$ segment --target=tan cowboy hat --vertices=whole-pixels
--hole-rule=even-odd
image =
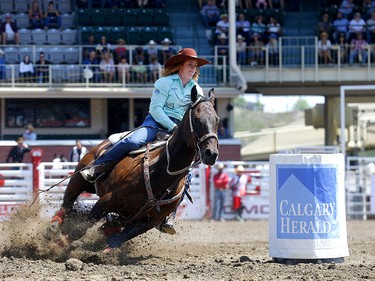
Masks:
[[[223,163],[219,163],[216,165],[216,169],[220,170],[224,169],[224,164]]]
[[[34,131],[34,127],[30,124],[29,124],[25,126],[25,129],[32,131]]]
[[[239,165],[235,168],[235,172],[244,172],[244,168],[243,165]]]
[[[117,43],[120,44],[120,43],[125,44],[125,40],[121,38],[117,40]]]
[[[211,62],[207,60],[202,58],[198,58],[195,50],[191,48],[186,48],[179,51],[178,54],[173,56],[166,61],[165,66],[166,68],[175,65],[180,64],[188,60],[193,60],[197,61],[198,65],[198,67],[208,64],[212,63]]]

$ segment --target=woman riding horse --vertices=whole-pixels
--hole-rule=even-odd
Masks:
[[[186,48],[179,51],[177,55],[171,57],[165,64],[162,76],[155,82],[150,104],[149,113],[141,126],[130,134],[119,141],[109,150],[86,169],[82,170],[81,174],[84,179],[90,182],[95,182],[99,177],[108,172],[122,159],[132,150],[138,148],[144,144],[155,140],[156,136],[159,131],[166,131],[172,134],[180,122],[187,108],[186,105],[190,102],[191,96],[191,90],[195,85],[199,95],[203,97],[203,92],[201,88],[197,83],[199,75],[199,67],[210,63],[210,61],[198,57],[195,50],[191,48]],[[175,234],[174,223],[175,211],[159,226],[159,231],[171,234]]]

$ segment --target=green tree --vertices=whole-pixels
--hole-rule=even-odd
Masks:
[[[244,97],[236,97],[233,101],[233,105],[236,107],[242,108],[246,108],[247,101],[246,100]]]
[[[304,110],[310,108],[311,108],[311,107],[305,99],[298,99],[294,105],[293,108],[293,110]]]

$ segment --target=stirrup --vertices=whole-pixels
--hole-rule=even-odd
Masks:
[[[105,166],[102,164],[98,165],[94,165],[86,169],[80,171],[80,173],[85,180],[91,183],[95,183],[103,174],[104,176],[104,172],[97,172],[96,169],[100,167],[101,168]]]
[[[174,212],[172,213],[164,219],[162,223],[158,226],[159,231],[163,233],[166,233],[171,235],[175,235],[176,233],[176,231],[174,227],[174,222],[175,214]]]

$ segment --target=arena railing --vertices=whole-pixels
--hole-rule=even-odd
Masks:
[[[274,49],[267,45],[256,49],[247,46],[242,59],[237,54],[237,61],[245,77],[248,82],[279,82],[329,82],[352,81],[373,81],[375,78],[374,70],[375,60],[375,44],[369,44],[364,48],[365,55],[359,55],[352,52],[350,44],[342,46],[333,44],[330,54],[332,59],[325,63],[322,56],[320,56],[317,44],[311,45],[296,45],[282,46],[280,42]],[[228,46],[215,46],[215,55],[221,54],[220,49],[228,49]]]

